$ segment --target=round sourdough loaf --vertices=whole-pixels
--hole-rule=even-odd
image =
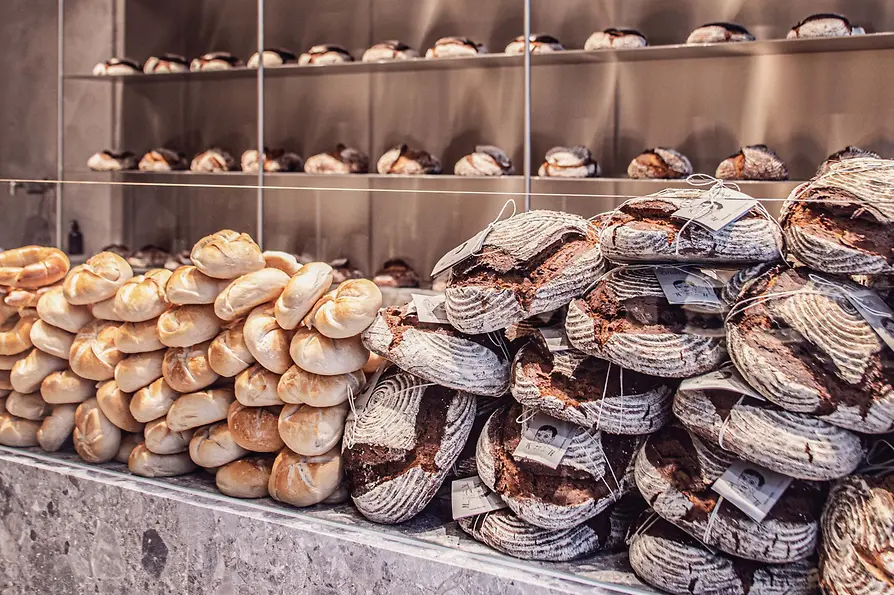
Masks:
[[[308,456],[312,456],[322,454],[341,443],[347,417],[350,407],[346,401],[341,404],[329,407],[315,407],[304,404],[291,404],[283,406],[279,416],[278,427],[279,434],[286,446],[296,453]]]
[[[268,486],[275,458],[271,456],[247,456],[247,457],[228,463],[219,468],[215,477],[217,487],[225,495],[238,498],[263,498],[269,495]]]
[[[569,306],[565,330],[572,346],[589,355],[605,359],[619,366],[646,374],[666,378],[685,378],[716,369],[726,357],[721,309],[669,304],[653,268],[618,267],[606,275],[584,297],[573,300]]]
[[[83,327],[76,336],[69,355],[69,364],[73,372],[82,378],[99,381],[113,379],[115,367],[124,357],[115,345],[115,340],[118,330],[118,325],[114,322],[97,320]]]
[[[501,349],[502,337],[482,335],[467,335],[447,325],[420,322],[415,312],[410,313],[408,305],[382,309],[373,322],[362,334],[363,345],[373,352],[391,361],[404,370],[437,384],[478,395],[499,397],[509,389],[509,365],[508,352]]]
[[[37,349],[55,357],[68,360],[71,348],[75,338],[74,334],[53,326],[41,320],[36,320],[31,328],[30,335],[31,342]]]
[[[218,467],[237,460],[247,455],[248,451],[237,444],[227,422],[223,421],[198,428],[193,435],[189,445],[190,456],[195,463],[205,468]]]
[[[218,318],[225,321],[232,321],[238,318],[246,316],[253,308],[277,299],[290,279],[289,275],[277,268],[265,268],[244,275],[231,282],[216,298],[214,304],[214,311]]]
[[[5,410],[12,415],[22,419],[33,421],[43,421],[51,412],[51,406],[42,399],[39,393],[21,393],[13,390],[7,397],[5,403]]]
[[[165,354],[162,371],[164,379],[172,389],[181,393],[190,393],[208,387],[218,380],[219,376],[210,367],[208,361],[208,350],[210,341],[190,347],[176,348],[169,348]]]
[[[42,422],[19,418],[7,412],[0,413],[0,444],[6,446],[23,448],[28,447],[39,446],[37,435]]]
[[[255,360],[245,341],[244,332],[245,320],[239,320],[225,326],[223,331],[212,341],[209,347],[209,364],[213,370],[221,376],[230,378],[236,376],[253,364]]]
[[[145,444],[139,444],[132,450],[128,458],[128,470],[136,475],[146,477],[168,477],[186,474],[196,470],[196,466],[186,453],[164,455],[151,452]]]
[[[40,447],[47,452],[53,452],[58,451],[71,436],[75,426],[75,414],[77,406],[73,404],[66,404],[53,406],[50,415],[44,419],[36,435]]]
[[[49,404],[78,404],[96,395],[96,382],[79,377],[73,371],[66,369],[49,375],[42,381],[40,389],[41,397]]]
[[[362,342],[360,336],[356,336],[344,339],[331,339],[314,330],[299,328],[292,339],[289,350],[292,359],[297,366],[310,373],[328,376],[342,375],[360,370],[369,358],[369,352]]]
[[[659,515],[705,543],[737,557],[773,564],[779,564],[806,559],[816,551],[822,494],[820,485],[794,480],[761,524],[754,521],[731,503],[718,500],[720,496],[709,488],[736,459],[732,456],[708,445],[679,426],[672,425],[650,436],[636,459],[636,483],[642,495]]]
[[[121,353],[128,354],[142,353],[166,349],[166,346],[160,341],[158,327],[158,319],[153,319],[145,322],[135,323],[125,323],[119,326],[115,338],[115,345]]]
[[[741,148],[736,154],[732,155],[721,162],[716,169],[715,176],[720,179],[727,180],[748,180],[769,181],[788,180],[789,173],[786,165],[775,152],[765,145],[749,145]]]
[[[208,276],[219,279],[234,279],[251,272],[265,268],[265,263],[261,250],[248,234],[240,233],[230,230],[222,230],[201,239],[194,245],[190,257],[194,265],[203,273]]]
[[[280,379],[277,389],[277,393],[280,400],[286,403],[300,404],[305,403],[314,407],[330,407],[346,402],[355,395],[359,395],[366,381],[363,371],[357,371],[336,376],[323,376],[307,372],[296,366],[291,366]]]
[[[63,295],[68,302],[74,305],[82,305],[95,304],[114,297],[118,289],[128,280],[133,277],[133,270],[123,257],[111,252],[102,252],[87,260],[85,264],[74,267],[66,277],[63,286]]]
[[[361,333],[372,323],[382,305],[383,298],[380,289],[373,282],[366,279],[351,279],[340,284],[338,288],[318,301],[307,318],[310,325],[325,336],[335,339],[347,338]]]
[[[172,304],[178,305],[199,304],[213,304],[218,295],[229,285],[229,279],[215,279],[204,274],[194,266],[181,266],[173,272],[165,287],[166,299]]]
[[[233,389],[212,389],[181,395],[171,406],[166,416],[168,427],[171,431],[182,431],[223,420],[227,418],[227,412],[230,406],[235,400]]]
[[[537,314],[554,310],[566,304],[590,285],[604,272],[606,263],[599,252],[597,227],[580,216],[556,211],[529,211],[494,224],[479,252],[454,266],[446,292],[446,311],[451,324],[462,332],[477,334],[503,329],[514,323]]]
[[[296,328],[317,302],[329,289],[333,282],[332,267],[324,263],[314,262],[303,266],[289,281],[276,301],[275,306],[275,316],[277,321],[282,328],[291,330]]]
[[[27,356],[16,362],[10,373],[10,382],[13,389],[21,393],[33,393],[38,391],[44,379],[51,374],[68,368],[67,361],[44,352],[38,349],[33,349]]]
[[[150,352],[131,355],[118,363],[115,369],[115,381],[124,392],[133,393],[145,387],[162,378],[162,372],[163,362],[166,351],[160,351]]]
[[[259,365],[255,365],[238,375],[235,382],[235,397],[242,405],[253,407],[274,406],[283,404],[277,393],[277,389],[281,376],[273,373]]]
[[[147,423],[144,429],[144,433],[145,445],[147,449],[156,454],[163,455],[169,455],[187,452],[194,433],[194,429],[189,429],[181,431],[174,431],[170,429],[167,423],[167,419],[163,417]]]
[[[272,302],[253,309],[247,319],[243,330],[245,344],[251,354],[258,363],[267,369],[277,374],[283,374],[292,364],[289,352],[293,332],[282,328],[277,324]]]
[[[269,495],[279,501],[299,507],[311,506],[324,501],[339,489],[343,476],[343,461],[338,449],[334,448],[325,454],[310,457],[297,454],[284,447],[275,458],[268,485]]]
[[[227,416],[227,422],[234,440],[240,447],[253,452],[277,452],[285,445],[279,433],[278,422],[281,407],[247,407],[235,400],[230,405]]]
[[[129,406],[132,416],[141,423],[149,422],[166,416],[171,406],[180,394],[171,388],[163,378],[159,378],[150,384],[138,390],[134,393]]]
[[[692,175],[693,171],[691,163],[685,155],[671,148],[658,147],[646,150],[632,160],[627,169],[628,177],[632,179],[675,179],[684,178]]]
[[[147,273],[132,278],[119,288],[114,298],[114,312],[121,320],[129,322],[142,322],[156,318],[165,312],[169,306],[166,296],[165,287],[172,275],[170,271],[163,269],[151,269]]]
[[[470,394],[435,385],[397,368],[392,368],[384,373],[368,398],[356,401],[346,423],[343,449],[353,502],[366,518],[379,523],[396,524],[414,517],[431,501],[457,459],[469,435],[475,416],[475,398]]]
[[[215,314],[213,306],[208,305],[187,305],[175,307],[162,314],[158,319],[158,331],[160,340],[166,347],[187,347],[211,340],[218,336],[221,328],[221,321]]]
[[[0,325],[0,355],[7,356],[11,356],[20,354],[32,347],[30,332],[33,325],[37,318],[30,316],[23,317],[17,316],[12,316]]]
[[[93,319],[88,307],[72,305],[64,298],[62,286],[55,286],[40,296],[37,306],[37,312],[40,319],[53,326],[71,333],[76,333]]]
[[[75,416],[75,428],[73,434],[73,441],[75,449],[80,457],[89,463],[101,463],[111,461],[117,454],[121,444],[122,436],[121,430],[104,415],[99,406],[95,397],[85,401],[78,406]]]
[[[115,425],[125,432],[137,433],[143,430],[144,425],[133,417],[130,411],[131,394],[122,390],[113,379],[99,385],[96,395],[97,402],[104,415]]]

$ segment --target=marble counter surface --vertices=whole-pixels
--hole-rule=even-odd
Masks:
[[[163,480],[134,477],[120,464],[86,465],[73,453],[46,454],[37,449],[0,449],[0,593],[154,593],[225,594],[308,593],[325,595],[418,593],[500,595],[562,593],[651,593],[633,576],[623,554],[600,556],[569,564],[531,563],[504,556],[468,538],[449,517],[449,500],[440,496],[418,517],[398,527],[376,525],[363,519],[350,505],[295,509],[268,499],[249,501],[233,499],[217,493],[210,475],[200,474]]]

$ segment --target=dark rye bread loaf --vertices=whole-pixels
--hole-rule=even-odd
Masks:
[[[696,189],[669,189],[660,193],[626,201],[604,220],[600,234],[600,246],[603,256],[609,260],[621,263],[643,262],[722,263],[746,264],[776,260],[781,257],[782,235],[777,224],[756,208],[751,209],[741,218],[714,232],[686,219],[671,216],[690,201],[707,196],[707,191]]]
[[[516,354],[513,364],[511,384],[512,396],[521,404],[581,426],[615,434],[639,435],[659,430],[670,418],[670,408],[675,382],[622,369],[604,360],[589,356],[577,350],[550,352],[542,338],[534,337]]]
[[[415,313],[408,314],[408,304],[398,307],[390,307],[380,310],[374,321],[361,335],[363,343],[369,350],[389,360],[402,369],[439,385],[480,395],[496,397],[505,394],[509,385],[509,361],[496,342],[499,338],[482,335],[467,335],[447,325],[420,322]]]
[[[812,595],[817,589],[817,573],[814,562],[807,560],[786,564],[765,565],[713,552],[695,539],[665,521],[643,517],[641,527],[633,532],[629,545],[629,561],[635,573],[647,583],[675,595]]]
[[[727,180],[761,180],[765,181],[788,180],[789,174],[786,164],[778,157],[774,151],[765,145],[743,146],[738,152],[724,160],[719,164],[715,173],[717,178]]]
[[[634,456],[641,442],[639,438],[615,436],[581,428],[572,436],[563,459],[555,470],[537,462],[515,458],[513,454],[527,425],[516,421],[523,413],[522,407],[516,404],[496,411],[488,420],[477,442],[476,460],[479,476],[486,485],[499,494],[513,512],[528,523],[547,529],[567,529],[580,524],[602,512],[633,488],[632,470]]]
[[[627,169],[628,176],[632,179],[674,179],[686,177],[693,173],[691,162],[685,155],[673,149],[660,147],[646,150],[632,160]]]
[[[851,474],[859,464],[864,452],[860,437],[849,431],[826,423],[810,415],[788,412],[767,401],[746,397],[734,390],[712,389],[688,389],[685,384],[677,392],[673,401],[673,413],[690,432],[734,454],[742,459],[795,478],[814,481],[827,481]]]
[[[834,283],[848,291],[859,291],[861,287],[844,279],[822,275],[803,267],[791,269],[779,265],[749,283],[740,296],[741,306],[734,307],[727,322],[727,341],[730,357],[749,384],[770,401],[789,411],[817,416],[829,423],[858,432],[880,434],[894,430],[894,352],[885,345],[879,336],[845,297],[838,297],[830,283]],[[807,292],[759,301],[744,302],[762,296],[793,291]]]
[[[477,334],[503,329],[520,320],[561,307],[579,294],[605,271],[605,262],[599,253],[597,227],[580,216],[562,212],[539,210],[522,213],[495,224],[478,253],[453,267],[451,279],[446,290],[446,311],[452,325],[463,332]]]
[[[894,569],[892,565],[892,552],[894,548],[894,476],[880,478],[858,475],[839,480],[832,488],[822,518],[823,541],[820,552],[820,573],[823,590],[830,595],[889,595],[894,592]]]
[[[854,158],[829,165],[825,174],[797,187],[782,206],[781,221],[789,251],[801,262],[819,271],[843,274],[894,274],[894,230],[891,225],[894,220],[894,160],[866,158]]]
[[[652,268],[618,267],[605,276],[583,297],[570,302],[566,323],[566,331],[571,344],[584,353],[607,360],[621,367],[664,378],[685,378],[715,369],[727,357],[723,333],[723,319],[719,312],[703,312],[685,305],[670,305]]]
[[[705,543],[737,557],[776,564],[805,559],[815,552],[818,538],[818,524],[823,495],[817,484],[794,480],[761,524],[757,523],[729,502],[718,503],[719,495],[709,488],[736,459],[693,436],[680,426],[672,425],[650,436],[637,457],[635,473],[636,483],[643,497],[660,516]],[[714,515],[710,531],[706,531],[712,513],[719,504],[720,508]]]
[[[342,452],[354,504],[365,517],[377,523],[394,524],[408,520],[420,512],[434,496],[454,464],[469,435],[475,416],[475,400],[472,395],[432,384],[396,368],[391,368],[383,375],[367,400],[354,402],[356,411],[349,413],[346,423]]]

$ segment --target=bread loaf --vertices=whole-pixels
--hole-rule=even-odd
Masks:
[[[253,407],[274,406],[283,404],[277,393],[277,389],[281,376],[273,373],[259,365],[255,365],[240,374],[236,379],[235,386],[235,394],[237,401],[246,406]]]
[[[96,382],[79,377],[73,371],[66,369],[49,375],[42,382],[40,388],[41,397],[49,404],[78,404],[96,395]]]
[[[203,467],[218,467],[237,460],[247,455],[248,451],[237,444],[226,421],[197,428],[190,441],[189,448],[190,456],[195,463]]]
[[[229,407],[236,400],[232,389],[210,389],[182,395],[171,406],[166,416],[168,427],[171,431],[183,431],[226,419]]]
[[[710,23],[697,28],[691,33],[686,41],[687,44],[701,44],[752,41],[756,40],[745,27],[736,23],[722,22]]]
[[[369,168],[369,156],[354,148],[347,147],[340,142],[332,152],[313,155],[306,160],[304,168],[306,173],[319,174],[354,174],[367,173]]]
[[[71,304],[66,300],[61,285],[51,288],[40,296],[37,305],[37,312],[41,320],[53,326],[71,333],[76,333],[93,319],[87,306],[76,306]]]
[[[565,49],[558,39],[550,35],[538,34],[530,34],[528,45],[532,54],[551,53],[551,52],[562,51]],[[520,35],[511,41],[506,47],[504,53],[512,55],[525,54],[525,35]]]
[[[172,389],[163,378],[159,378],[150,384],[138,390],[134,393],[129,406],[131,414],[138,422],[145,423],[164,417],[180,394]]]
[[[353,56],[344,48],[336,44],[320,44],[312,47],[306,52],[302,53],[298,58],[299,65],[306,65],[313,64],[317,65],[334,64],[345,62],[350,62],[354,60]]]
[[[488,49],[484,44],[476,42],[468,38],[451,36],[441,38],[436,41],[433,47],[428,49],[425,56],[427,58],[450,58],[457,57],[474,56],[488,53]]]
[[[74,447],[80,457],[89,463],[103,463],[112,460],[118,452],[122,437],[121,430],[106,417],[101,410],[96,399],[92,398],[85,401],[78,406],[75,416],[75,428],[73,434]]]
[[[397,40],[388,40],[373,45],[365,51],[362,57],[362,62],[375,62],[397,60],[406,60],[420,57],[418,52],[406,44]]]
[[[32,344],[30,337],[30,332],[33,325],[37,318],[29,316],[25,317],[15,317],[15,316],[0,324],[0,355],[4,355],[8,356],[21,354],[30,348]]]
[[[128,468],[130,472],[143,477],[168,477],[186,474],[195,470],[196,466],[186,453],[167,455],[156,454],[150,451],[145,444],[140,444],[133,449],[128,459]]]
[[[315,262],[303,266],[289,281],[276,301],[275,308],[275,316],[278,323],[284,329],[295,329],[316,303],[328,290],[333,280],[331,265]]]
[[[214,339],[221,330],[221,322],[210,305],[186,305],[175,307],[162,314],[158,319],[158,330],[160,342],[169,347],[188,347]]]
[[[370,352],[364,346],[359,336],[343,339],[330,339],[313,330],[301,328],[295,334],[291,342],[289,352],[296,365],[309,373],[324,375],[340,375],[360,370],[367,360]]]
[[[47,323],[42,320],[36,320],[31,328],[30,335],[31,342],[38,350],[61,359],[68,360],[71,348],[74,341],[75,335]]]
[[[482,336],[471,336],[456,330],[450,326],[420,322],[415,312],[411,312],[408,306],[383,308],[362,335],[363,346],[407,371],[439,385],[484,396],[500,396],[508,390],[510,365],[507,355],[500,349],[501,339]]]
[[[340,444],[344,431],[346,417],[350,409],[347,402],[330,407],[315,407],[303,404],[298,405],[294,404],[285,405],[280,412],[278,424],[278,431],[285,445],[298,454],[309,456],[322,454]]]
[[[212,341],[209,347],[208,361],[212,369],[222,377],[232,377],[236,376],[251,366],[255,361],[245,342],[244,333],[245,320],[239,320],[225,326],[224,330]]]
[[[538,176],[543,177],[574,178],[586,178],[597,177],[601,175],[601,169],[588,148],[583,146],[574,146],[568,147],[556,146],[546,152],[543,164],[538,168]]]
[[[130,411],[131,394],[120,389],[114,380],[109,380],[99,385],[96,395],[97,402],[104,415],[115,425],[124,431],[134,433],[142,431],[144,426],[133,417]]]
[[[193,248],[190,257],[193,263],[199,271],[210,277],[218,279],[234,279],[251,272],[265,268],[265,263],[261,250],[248,234],[240,233],[230,230],[222,230],[199,240]]]
[[[144,443],[143,434],[124,433],[123,432],[118,451],[114,458],[115,461],[120,463],[127,464],[130,455],[136,447]]]
[[[63,359],[55,357],[37,349],[33,349],[26,357],[16,362],[10,374],[10,382],[13,389],[21,393],[37,393],[44,379],[52,373],[66,369],[69,364]]]
[[[115,368],[115,381],[122,390],[128,393],[133,393],[149,385],[162,377],[162,369],[165,351],[157,351],[132,355],[121,361]]]
[[[831,37],[838,37],[864,34],[865,32],[862,27],[851,24],[849,20],[843,16],[835,14],[821,13],[809,16],[795,25],[787,35],[787,39]]]
[[[160,341],[157,323],[158,319],[154,319],[145,322],[135,323],[125,323],[119,326],[115,338],[115,345],[120,352],[126,354],[145,353],[164,349],[165,345]]]
[[[230,283],[217,297],[214,304],[214,311],[218,318],[225,321],[231,321],[246,315],[256,307],[279,298],[290,277],[284,272],[275,268],[266,268],[241,276]]]
[[[233,437],[237,444],[247,450],[255,452],[278,452],[284,445],[278,429],[279,407],[247,407],[235,400],[230,406],[227,416],[227,422]]]
[[[841,150],[831,154],[821,163],[814,177],[819,177],[829,172],[832,166],[843,161],[858,158],[866,158],[881,159],[880,155],[872,151],[853,146],[848,146]]]
[[[19,418],[34,421],[41,421],[51,414],[51,406],[42,399],[39,393],[24,393],[13,391],[7,397],[5,403],[5,410],[9,413]]]
[[[269,495],[279,501],[299,507],[311,506],[323,501],[339,488],[343,477],[343,461],[338,449],[334,448],[326,454],[308,457],[297,454],[284,447],[275,458],[268,485]]]
[[[325,336],[335,339],[341,339],[358,335],[371,324],[382,304],[382,294],[378,287],[370,281],[365,279],[343,281],[336,290],[319,301],[313,308],[311,326]]]
[[[133,277],[133,272],[129,264],[120,256],[112,252],[102,252],[87,260],[85,264],[74,267],[65,279],[63,286],[63,293],[66,300],[75,305],[81,305],[94,304],[114,297],[118,289],[129,279]]]
[[[290,343],[293,333],[280,327],[276,322],[273,303],[269,303],[254,309],[248,317],[243,330],[246,347],[258,363],[267,369],[277,374],[283,374],[293,364],[289,355]]]
[[[100,320],[105,320],[117,322],[123,322],[123,320],[114,310],[114,297],[96,303],[88,305],[90,311],[93,318]]]
[[[75,414],[77,406],[73,404],[67,404],[53,406],[50,415],[45,418],[41,424],[36,435],[39,446],[46,452],[57,452],[72,435],[75,425]]]
[[[377,170],[379,174],[415,175],[441,174],[441,164],[438,158],[423,150],[410,148],[407,144],[401,144],[389,150],[381,156],[377,163]]]
[[[55,248],[31,245],[20,248],[0,252],[0,286],[22,289],[32,289],[52,285],[63,279],[69,270],[69,260],[65,253]]]
[[[297,366],[292,366],[280,379],[277,388],[277,395],[282,402],[297,404],[305,403],[315,407],[331,407],[345,402],[354,395],[359,395],[365,383],[365,377],[362,371],[357,371],[336,376],[321,376],[307,372]]]
[[[99,381],[107,380],[113,378],[115,367],[124,357],[114,344],[118,330],[118,325],[113,322],[97,320],[83,327],[76,336],[70,352],[69,361],[72,370],[79,376],[83,378]]]
[[[286,252],[266,250],[262,254],[267,268],[273,268],[278,269],[286,273],[291,278],[303,267],[297,260],[295,256]]]
[[[595,32],[586,40],[584,50],[596,50],[609,48],[620,49],[630,49],[648,46],[647,38],[637,30],[625,28],[609,28],[602,31]]]
[[[512,175],[516,172],[512,162],[506,153],[498,147],[487,145],[477,145],[473,153],[465,156],[456,163],[454,169],[454,174],[460,176],[493,176]]]
[[[131,322],[142,322],[156,318],[168,309],[169,304],[166,298],[165,287],[172,275],[170,271],[163,269],[152,269],[145,274],[132,278],[119,288],[114,299],[114,310],[116,315],[124,321]]]
[[[213,304],[216,298],[229,284],[229,279],[217,279],[206,275],[194,266],[181,266],[173,272],[165,287],[166,298],[172,304],[178,305],[197,304]]]
[[[41,426],[41,422],[18,418],[8,412],[0,413],[0,444],[6,446],[24,448],[29,447],[38,446],[37,434]]]
[[[772,181],[787,180],[789,175],[786,164],[769,148],[765,145],[753,145],[740,148],[739,152],[727,158],[719,164],[715,173],[716,177],[725,180],[755,180]]]
[[[268,456],[249,456],[223,465],[218,471],[215,478],[218,489],[225,495],[238,498],[263,498],[269,495],[268,486],[274,462],[274,457]]]
[[[166,418],[163,417],[147,423],[144,430],[145,445],[147,449],[156,454],[163,455],[169,455],[187,452],[189,449],[189,445],[194,433],[194,429],[189,429],[181,431],[173,431],[169,428]]]
[[[164,379],[171,388],[181,393],[188,393],[200,390],[211,385],[218,380],[219,376],[211,369],[208,363],[208,355],[209,341],[192,347],[176,348],[169,348],[164,357],[162,370]]]

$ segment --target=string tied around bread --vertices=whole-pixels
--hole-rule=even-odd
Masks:
[[[855,471],[856,474],[867,475],[884,478],[894,474],[894,446],[888,440],[882,439],[878,439],[872,446],[864,457],[865,464]]]
[[[625,538],[625,544],[629,547],[631,543],[635,538],[649,530],[653,526],[662,518],[653,510],[647,518],[631,533],[629,530],[633,528],[628,528],[628,533]]]
[[[708,519],[702,538],[702,542],[708,543],[713,526],[721,506],[725,500],[723,496],[719,495],[715,505]]]
[[[595,427],[601,430],[601,419],[606,399],[610,376],[613,364],[608,362],[603,390]],[[624,382],[623,378],[624,368],[618,365],[619,373],[619,397],[624,397]],[[623,429],[623,414],[619,420],[619,431]],[[622,405],[621,406],[623,409],[623,400],[621,400]]]
[[[618,493],[616,495],[616,491],[608,482],[604,472],[600,478],[607,488],[611,497],[614,499],[620,498],[620,493],[621,485],[618,480],[610,461],[601,447],[601,442],[602,432],[599,430],[600,445],[603,455],[601,462],[611,475],[614,481]],[[589,449],[584,446],[582,451],[594,468],[598,469],[599,463],[593,457]],[[586,432],[590,439],[595,441],[595,437]]]
[[[485,227],[486,228],[479,233],[484,233],[485,241],[487,236],[500,221],[501,223],[503,215],[507,208],[511,205],[512,209],[512,213],[507,220],[515,216],[517,212],[517,208],[514,199],[508,199],[503,206],[494,220]],[[500,251],[477,252],[470,253],[470,256],[486,256],[492,254],[500,253]],[[482,249],[484,245],[484,242],[482,242]],[[452,271],[452,267],[448,270]]]

